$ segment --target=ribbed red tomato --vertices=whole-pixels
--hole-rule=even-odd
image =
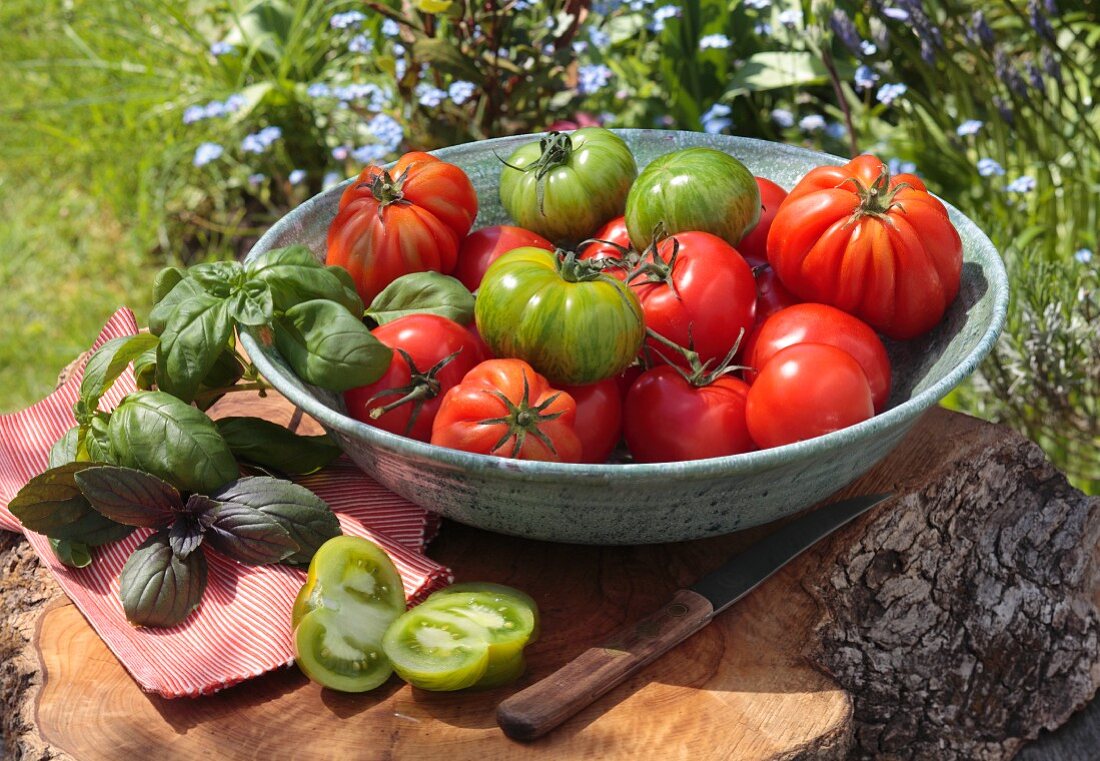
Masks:
[[[617,375],[595,383],[577,386],[561,386],[575,400],[577,408],[574,429],[582,444],[582,463],[601,463],[606,461],[622,436],[622,398]]]
[[[520,247],[534,247],[554,251],[554,245],[540,235],[520,227],[505,225],[499,225],[480,229],[469,234],[463,242],[459,250],[457,266],[453,274],[458,279],[472,292],[477,290],[486,271],[491,263],[505,253]]]
[[[803,300],[829,304],[855,315],[891,338],[902,340],[921,335],[936,325],[959,290],[962,259],[961,240],[944,207],[914,174],[901,174],[891,178],[885,165],[872,155],[862,155],[843,166],[824,166],[811,170],[794,188],[778,210],[767,239],[768,259],[784,286]]]
[[[412,152],[403,155],[389,172],[378,166],[366,166],[356,182],[348,186],[340,199],[339,210],[328,231],[326,264],[341,265],[349,271],[364,302],[369,303],[386,285],[404,274],[430,270],[448,273],[455,268],[460,243],[469,231],[478,210],[477,196],[467,175],[458,167],[441,161],[426,153]]]
[[[576,403],[568,393],[550,387],[548,381],[527,363],[518,359],[494,359],[483,362],[468,373],[461,382],[446,393],[434,422],[431,439],[432,444],[471,452],[519,459],[578,463],[582,455],[582,444],[574,430]]]
[[[394,433],[425,441],[430,439],[434,419],[444,394],[463,379],[467,372],[487,358],[473,335],[468,329],[446,318],[430,314],[412,314],[375,328],[372,333],[379,341],[395,350],[389,368],[380,379],[369,385],[352,389],[345,393],[345,401],[349,415],[358,420]],[[440,366],[436,367],[452,354],[453,358]],[[378,418],[372,416],[373,410],[380,410]]]
[[[885,407],[891,389],[891,365],[883,343],[869,326],[855,317],[836,308],[821,304],[804,303],[792,306],[777,312],[767,319],[753,335],[745,348],[742,363],[752,368],[762,368],[780,351],[789,346],[802,343],[817,343],[831,345],[848,353],[858,362],[865,374],[871,389],[875,410],[882,411]],[[752,382],[751,372],[745,375]]]
[[[766,246],[767,236],[779,207],[787,196],[787,191],[772,181],[758,176],[755,179],[760,192],[761,204],[761,213],[758,223],[741,240],[737,245],[737,249],[751,266],[755,267],[767,262],[767,255]]]

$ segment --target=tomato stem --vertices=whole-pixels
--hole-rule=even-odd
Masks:
[[[518,456],[528,435],[533,435],[553,453],[557,454],[553,442],[540,428],[541,424],[557,419],[565,412],[542,414],[559,397],[561,392],[555,393],[537,406],[530,406],[530,393],[528,377],[524,370],[523,375],[523,395],[518,405],[514,403],[503,393],[494,389],[492,392],[504,405],[508,413],[501,417],[482,420],[480,425],[489,425],[498,424],[505,425],[507,429],[504,434],[494,445],[491,451],[498,450],[514,437],[512,449],[509,456],[514,458]]]
[[[672,276],[679,251],[679,243],[676,238],[672,236],[672,255],[666,260],[661,256],[658,250],[658,240],[654,239],[645,255],[641,257],[636,267],[627,274],[625,282],[630,283],[636,278],[643,275],[649,283],[664,283],[671,290],[678,300],[682,300]]]
[[[413,403],[413,409],[406,424],[405,435],[410,433],[425,402],[439,395],[442,387],[437,377],[438,373],[458,356],[460,349],[445,357],[426,371],[420,371],[412,357],[402,348],[396,349],[406,363],[410,372],[410,382],[403,386],[384,389],[371,396],[367,401],[368,406],[387,396],[401,395],[398,399],[382,406],[370,407],[369,416],[375,420],[404,404]]]
[[[891,187],[891,179],[889,170],[884,164],[881,172],[869,186],[863,184],[857,177],[850,177],[844,180],[840,186],[851,183],[855,186],[855,191],[861,201],[853,212],[848,224],[852,224],[864,217],[874,217],[891,224],[888,213],[896,207],[904,211],[901,202],[894,200],[897,194],[902,190],[911,187],[910,183],[902,182]]]
[[[379,202],[378,211],[379,219],[383,219],[383,210],[388,206],[394,204],[409,204],[410,202],[405,199],[402,191],[403,185],[406,180],[410,167],[406,167],[397,178],[393,178],[388,171],[383,170],[373,176],[369,183],[365,182],[359,183],[358,187],[368,187],[375,199]]]
[[[571,283],[593,281],[602,275],[604,265],[597,261],[579,259],[576,251],[560,249],[556,250],[558,266],[558,271],[564,281]]]
[[[684,370],[679,364],[672,360],[656,347],[650,347],[662,360],[670,366],[687,382],[693,386],[700,387],[709,385],[724,375],[740,370],[750,369],[744,366],[733,364],[733,359],[739,349],[745,333],[745,328],[741,328],[737,339],[725,357],[715,364],[713,359],[703,362],[699,354],[692,348],[682,346],[648,327],[646,331],[649,338],[675,351],[688,364],[688,371]]]
[[[540,139],[540,156],[535,162],[523,167],[518,167],[502,159],[501,160],[507,167],[525,173],[534,171],[536,179],[536,192],[537,204],[540,214],[545,216],[544,207],[545,179],[548,174],[556,168],[568,164],[571,158],[573,147],[571,138],[568,134],[552,131]]]

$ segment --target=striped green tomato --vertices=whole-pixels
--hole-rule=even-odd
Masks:
[[[567,134],[554,132],[520,147],[505,161],[500,180],[500,198],[505,209],[520,227],[536,232],[556,243],[575,244],[588,237],[607,221],[622,214],[631,184],[637,175],[636,162],[626,143],[615,134],[603,128],[588,127]]]
[[[723,152],[708,148],[697,147],[676,151],[657,158],[644,169],[631,189],[626,202],[626,223],[632,244],[639,250],[644,250],[651,242],[659,225],[667,235],[691,231],[709,232],[736,246],[745,234],[757,224],[761,211],[759,189],[751,172],[737,159]]]
[[[637,297],[624,282],[600,272],[599,267],[577,259],[573,253],[562,254],[526,246],[509,252],[493,262],[482,280],[475,307],[477,329],[495,356],[523,359],[552,382],[576,385],[591,383],[616,375],[631,363],[640,351],[645,335],[643,314]]]

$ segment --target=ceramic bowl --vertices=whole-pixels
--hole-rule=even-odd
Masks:
[[[518,461],[437,447],[382,431],[347,417],[341,396],[303,384],[273,348],[265,348],[248,335],[242,341],[260,371],[281,393],[319,421],[362,469],[393,491],[430,510],[457,521],[493,531],[537,539],[590,544],[639,544],[693,539],[736,531],[784,517],[823,499],[863,474],[899,443],[921,413],[933,405],[974,370],[993,345],[1004,323],[1008,294],[1006,275],[997,251],[976,224],[948,204],[947,208],[961,235],[964,249],[961,290],[942,322],[932,333],[911,342],[887,344],[893,368],[893,390],[888,409],[868,421],[818,438],[768,450],[683,463],[581,465]],[[789,189],[813,166],[845,163],[840,158],[795,147],[751,139],[676,131],[618,130],[642,166],[662,154],[685,147],[706,146],[725,151],[741,160],[755,174],[765,176]],[[435,155],[466,170],[477,190],[481,205],[475,228],[509,221],[498,199],[499,156],[508,156],[517,146],[538,136],[526,135],[476,142],[435,151]],[[248,256],[291,244],[305,244],[323,260],[327,231],[346,183],[317,195],[282,218],[258,242]]]

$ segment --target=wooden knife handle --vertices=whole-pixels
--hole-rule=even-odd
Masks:
[[[713,605],[704,597],[689,590],[679,590],[664,607],[642,620],[618,630],[605,644],[589,649],[554,673],[502,702],[497,711],[498,724],[507,736],[517,740],[532,740],[548,732],[616,686],[662,654],[706,625],[714,615]]]

